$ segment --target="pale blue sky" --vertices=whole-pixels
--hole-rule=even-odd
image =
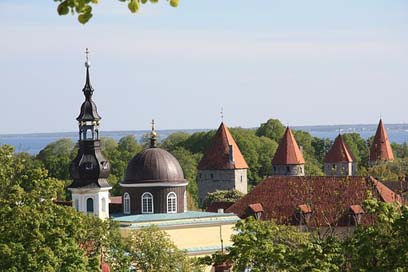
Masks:
[[[101,0],[94,10],[95,15],[87,26],[80,25],[74,16],[59,17],[56,13],[56,4],[51,0],[0,0],[0,117],[0,133],[77,131],[76,119],[83,96],[81,91],[84,83],[84,49],[89,46],[91,53],[91,80],[95,89],[94,98],[103,119],[101,130],[133,130],[149,128],[150,118],[156,118],[159,129],[216,128],[220,121],[219,112],[223,105],[227,124],[231,126],[253,127],[273,116],[290,125],[377,123],[381,114],[386,123],[408,122],[408,0],[331,0],[278,0],[259,1],[223,0],[180,0],[180,6],[174,10],[163,0],[159,5],[144,5],[140,14],[131,15],[124,3],[113,0]]]

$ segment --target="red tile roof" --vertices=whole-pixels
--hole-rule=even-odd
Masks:
[[[353,214],[357,215],[358,214],[364,214],[365,212],[361,206],[362,205],[352,205],[351,204],[350,209],[353,213]]]
[[[222,122],[219,127],[212,141],[211,145],[204,155],[199,164],[198,167],[199,170],[213,170],[236,169],[247,169],[248,166],[239,148],[233,138],[227,126]],[[233,161],[230,160],[230,146],[232,146],[233,154]]]
[[[309,205],[305,204],[300,204],[302,205],[298,205],[299,210],[303,213],[311,213],[312,211],[312,210]]]
[[[253,203],[255,204],[250,204],[248,205],[251,210],[255,213],[260,212],[264,212],[264,211],[263,207],[261,203]]]
[[[350,162],[353,162],[353,157],[350,151],[341,134],[339,134],[336,138],[331,148],[326,155],[324,161],[326,163]]]
[[[368,191],[371,191],[372,195],[382,201],[389,202],[402,202],[402,198],[398,195],[394,193],[380,182],[371,177],[338,177],[330,176],[308,177],[277,176],[268,178],[258,185],[249,193],[239,200],[225,211],[235,213],[241,218],[245,218],[252,215],[249,205],[255,203],[261,203],[264,209],[263,220],[273,219],[280,224],[298,224],[297,218],[300,205],[308,205],[312,213],[308,225],[313,226],[344,226],[350,224],[350,207],[353,205],[362,205]],[[373,220],[371,215],[363,214],[361,223],[368,224]]]
[[[290,128],[287,127],[283,137],[280,142],[279,146],[276,152],[272,161],[272,165],[283,165],[304,164],[305,161],[293,134]]]
[[[394,159],[393,151],[392,150],[386,131],[382,121],[382,119],[381,118],[372,144],[370,150],[370,161],[374,162],[380,160],[385,161],[389,161]]]

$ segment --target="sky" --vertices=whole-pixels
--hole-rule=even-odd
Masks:
[[[90,49],[91,81],[95,90],[93,98],[102,117],[101,130],[147,130],[153,117],[159,129],[182,129],[217,128],[221,120],[220,113],[222,107],[225,122],[230,126],[255,127],[270,118],[277,118],[287,125],[375,124],[381,115],[385,123],[408,123],[408,0],[308,0],[282,0],[254,1],[228,0],[216,1],[180,0],[179,7],[173,8],[164,0],[157,4],[144,5],[139,14],[130,14],[125,3],[116,0],[101,0],[94,8],[94,17],[85,25],[81,25],[73,15],[59,16],[56,11],[57,5],[53,0],[0,0],[0,134],[77,131],[76,118],[84,98],[82,91],[85,79],[85,47]]]

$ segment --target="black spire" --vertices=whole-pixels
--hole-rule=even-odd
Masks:
[[[92,100],[93,89],[90,83],[89,74],[89,69],[90,65],[88,57],[88,48],[86,51],[86,60],[85,64],[86,68],[86,82],[83,91],[86,98],[81,107],[81,112],[77,119],[79,123],[79,149],[76,158],[72,161],[71,168],[71,175],[74,181],[70,186],[70,188],[86,187],[90,186],[105,187],[111,187],[107,181],[110,171],[110,164],[101,153],[99,135],[99,121],[101,118],[97,112],[96,105]]]
[[[89,55],[88,57],[89,52],[87,47],[85,54],[86,52],[86,60],[85,64],[86,70],[86,80],[85,85],[83,88],[83,92],[85,96],[85,100],[82,105],[81,108],[80,113],[77,119],[80,122],[93,121],[97,121],[97,122],[102,119],[101,118],[98,113],[96,104],[93,102],[92,97],[94,90],[90,82],[89,67],[90,69]]]

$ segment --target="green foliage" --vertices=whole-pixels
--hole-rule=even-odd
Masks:
[[[75,155],[74,144],[70,138],[64,138],[48,144],[44,149],[42,149],[37,156],[37,157],[43,164],[48,171],[50,176],[56,178],[63,180],[70,180],[70,166],[71,162]]]
[[[5,145],[0,147],[0,266],[2,271],[60,271],[64,272],[79,271],[99,271],[100,265],[99,261],[101,252],[106,260],[111,260],[114,265],[123,271],[129,264],[124,258],[124,253],[117,226],[109,221],[102,221],[95,217],[82,215],[70,207],[61,206],[53,203],[53,198],[57,197],[65,184],[61,181],[47,175],[47,171],[26,154],[15,154],[12,147]]]
[[[279,143],[280,139],[284,136],[285,128],[283,124],[277,119],[269,119],[266,123],[262,123],[258,129],[256,131],[256,135],[260,137],[260,136],[264,136],[269,138]]]
[[[361,226],[355,231],[353,236],[346,242],[346,251],[349,262],[350,271],[407,271],[408,265],[408,241],[407,237],[408,233],[408,207],[405,205],[399,206],[395,204],[382,202],[370,197],[364,204],[364,208],[367,213],[374,215],[377,219],[376,224],[369,226]]]
[[[234,202],[238,200],[244,196],[244,194],[239,191],[235,190],[217,190],[216,192],[208,193],[204,205],[204,207],[208,207],[212,202]]]
[[[393,161],[379,162],[368,168],[363,174],[372,176],[381,181],[392,181],[403,180],[407,177],[408,173],[408,157],[401,159],[396,159]]]
[[[295,259],[299,248],[306,244],[308,240],[308,234],[297,231],[294,227],[282,225],[277,225],[272,221],[258,221],[251,217],[244,221],[239,221],[236,225],[235,229],[237,233],[232,237],[233,245],[229,249],[228,259],[232,260],[234,264],[234,271],[243,271],[248,268],[255,272],[278,271],[293,271],[293,264],[291,260]]]
[[[167,233],[161,230],[156,226],[151,226],[134,231],[130,234],[127,240],[128,248],[128,252],[131,258],[132,263],[138,271],[148,272],[155,271],[171,272],[176,271],[184,272],[197,271],[202,271],[195,263],[194,260],[189,258],[184,251],[179,250],[170,239]]]
[[[361,171],[368,166],[369,152],[367,141],[362,138],[359,133],[348,133],[343,135],[344,140],[349,148],[354,157],[354,159],[357,164],[357,171]]]
[[[323,174],[322,168],[323,166],[322,162],[320,162],[316,159],[315,155],[316,151],[314,148],[313,143],[314,143],[313,138],[309,132],[308,132],[297,130],[298,131],[294,131],[294,135],[297,142],[302,151],[305,161],[305,173],[306,175],[317,176],[322,176]]]
[[[85,24],[91,19],[93,15],[92,10],[92,5],[97,4],[100,0],[53,0],[60,3],[57,8],[58,15],[77,14],[78,16],[78,20],[81,24]],[[128,8],[130,12],[135,13],[139,11],[141,5],[148,2],[157,4],[158,0],[118,0],[127,3]],[[179,3],[179,0],[167,0],[172,7],[177,7]]]

